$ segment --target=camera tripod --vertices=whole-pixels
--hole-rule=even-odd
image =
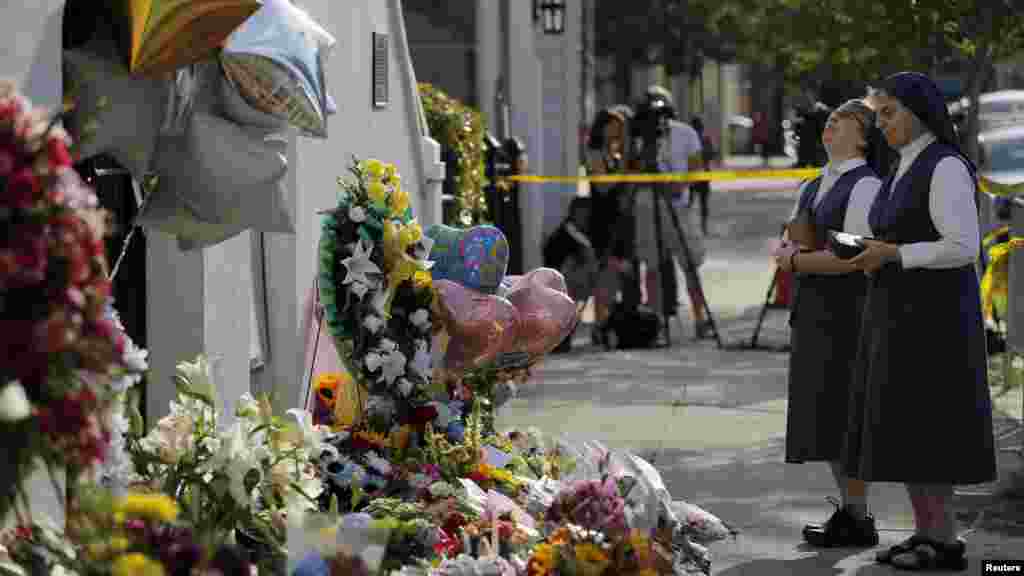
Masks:
[[[669,312],[674,311],[679,302],[668,302],[668,291],[664,289],[666,282],[664,274],[675,274],[674,263],[670,270],[665,270],[667,253],[664,245],[661,214],[662,202],[670,215],[672,224],[678,236],[685,260],[683,264],[687,283],[694,282],[694,288],[699,296],[718,348],[723,348],[723,343],[718,328],[704,292],[701,280],[688,243],[676,213],[668,197],[667,183],[657,182],[651,184],[652,204],[659,273],[659,278],[662,295],[662,327],[666,335],[667,344],[671,347],[671,338],[669,328]],[[658,139],[644,147],[643,162],[645,172],[661,174],[657,161]]]

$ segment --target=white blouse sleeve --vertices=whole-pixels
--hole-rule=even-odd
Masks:
[[[964,162],[958,158],[948,157],[938,163],[932,175],[929,204],[930,215],[933,223],[940,236],[939,241],[908,244],[899,248],[903,268],[926,268],[943,269],[954,268],[974,263],[979,255],[979,225],[975,199],[975,188],[973,180]]]
[[[801,184],[798,190],[797,198],[794,206],[789,218],[791,220],[795,218],[799,212],[800,204],[800,200],[802,197],[806,188],[812,180],[808,180]]]
[[[869,222],[869,213],[883,182],[876,177],[866,177],[858,180],[853,189],[846,210],[844,221],[844,231],[848,233],[863,236],[872,236],[872,231]]]

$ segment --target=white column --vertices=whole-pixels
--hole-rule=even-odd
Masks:
[[[478,102],[479,109],[487,120],[490,131],[500,139],[499,127],[501,123],[500,112],[496,107],[497,84],[503,69],[501,42],[501,3],[497,0],[477,0],[476,13],[476,28],[477,48],[476,71]]]
[[[530,173],[544,174],[551,168],[546,164],[542,131],[542,66],[537,54],[536,46],[537,36],[533,27],[531,3],[512,0],[510,4],[510,77],[511,135],[520,138],[526,146]],[[542,186],[535,184],[520,184],[520,217],[523,228],[523,265],[526,270],[542,266],[541,247],[545,209]]]

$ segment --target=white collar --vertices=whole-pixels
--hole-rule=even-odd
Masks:
[[[905,163],[913,161],[926,147],[936,141],[935,137],[931,132],[927,132],[899,149],[901,163]]]
[[[838,176],[850,171],[861,166],[866,165],[866,160],[861,157],[854,157],[841,161],[840,163],[836,164],[830,162],[826,167],[825,174],[834,175]]]

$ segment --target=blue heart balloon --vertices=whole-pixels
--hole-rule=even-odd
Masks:
[[[509,247],[507,239],[500,229],[485,224],[466,229],[459,229],[444,225],[433,225],[427,229],[426,234],[433,242],[429,258],[434,262],[431,272],[433,280],[448,280],[477,291],[487,294],[495,294],[506,274],[509,256]]]

